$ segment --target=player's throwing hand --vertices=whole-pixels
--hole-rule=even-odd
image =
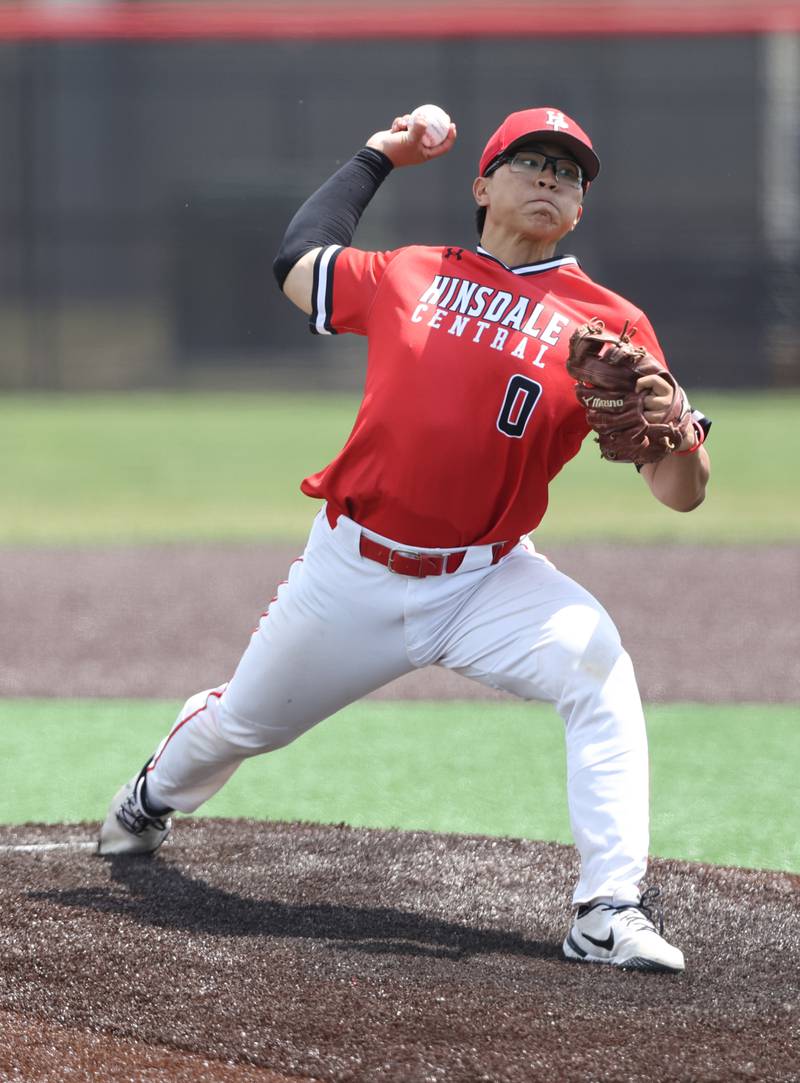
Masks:
[[[436,107],[419,107],[412,113],[395,117],[389,130],[378,132],[371,136],[366,145],[385,154],[396,167],[422,164],[428,161],[442,156],[450,151],[457,137],[456,125],[452,123],[444,112]],[[431,146],[436,130],[446,133],[440,141]],[[447,122],[446,126],[442,125],[441,117]],[[431,110],[437,110],[432,116]]]

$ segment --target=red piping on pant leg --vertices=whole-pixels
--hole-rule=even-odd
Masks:
[[[193,712],[185,718],[180,720],[173,729],[163,743],[157,754],[150,763],[147,768],[148,773],[154,769],[170,741],[181,728],[204,710],[206,710],[212,697],[221,698],[225,689],[224,687],[220,690],[215,690],[209,693],[204,705]]]
[[[288,578],[278,583],[276,590],[276,594],[273,596],[268,604],[268,608],[260,614],[260,619],[269,616],[269,608],[278,598],[278,593],[280,586],[288,584]],[[303,556],[296,557],[290,565],[290,571],[294,564],[303,562]],[[257,626],[254,632],[258,630]]]

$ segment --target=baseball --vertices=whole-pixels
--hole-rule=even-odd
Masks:
[[[426,130],[421,139],[422,145],[428,148],[436,147],[444,141],[449,131],[451,120],[448,114],[441,108],[433,104],[427,104],[416,107],[411,115],[412,124],[419,121],[426,125]]]

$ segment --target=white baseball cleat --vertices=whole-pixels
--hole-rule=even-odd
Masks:
[[[154,853],[163,843],[171,830],[172,822],[168,817],[170,810],[166,809],[156,814],[146,807],[142,795],[149,760],[144,768],[120,789],[112,801],[107,815],[100,829],[97,851],[100,855],[122,854],[141,855]]]
[[[616,896],[610,901],[599,900],[579,907],[573,924],[563,944],[563,953],[567,959],[587,962],[606,963],[620,968],[678,973],[685,970],[684,954],[663,938],[663,917],[657,902],[661,889],[652,886],[642,895],[638,904],[616,900]],[[653,911],[656,907],[659,925],[657,930],[653,918]]]

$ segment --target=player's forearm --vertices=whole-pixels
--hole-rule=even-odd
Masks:
[[[273,270],[279,285],[283,288],[290,273],[298,264],[304,255],[312,250],[334,244],[345,246],[350,244],[361,216],[380,185],[393,168],[392,162],[380,151],[365,147],[347,162],[304,203],[292,219],[273,263]]]
[[[668,455],[658,462],[644,465],[641,469],[641,473],[656,498],[665,505],[676,511],[687,512],[699,506],[704,500],[710,473],[710,460],[705,447],[701,447],[688,455],[674,454]]]

